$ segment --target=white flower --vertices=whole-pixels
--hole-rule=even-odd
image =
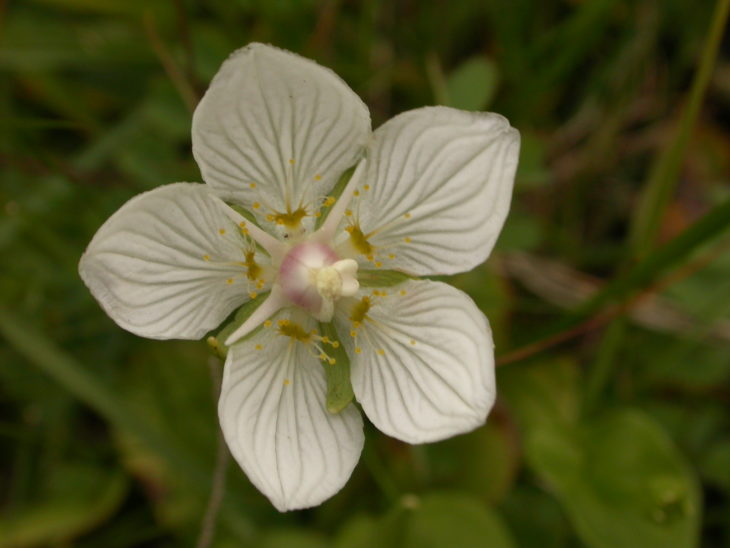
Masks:
[[[382,271],[396,270],[414,276],[458,273],[472,268],[487,259],[507,214],[519,147],[519,135],[502,116],[433,106],[402,113],[371,133],[368,109],[337,75],[309,60],[267,45],[253,44],[236,52],[225,62],[194,113],[192,130],[193,152],[207,184],[179,183],[163,186],[131,199],[99,229],[81,260],[80,274],[101,306],[122,327],[143,337],[199,339],[250,299],[262,304],[225,340],[228,350],[219,408],[220,421],[230,450],[253,483],[282,511],[316,505],[336,493],[350,476],[363,446],[363,424],[358,409],[346,398],[328,411],[326,398],[329,374],[347,366],[343,348],[351,364],[351,388],[369,419],[386,434],[413,443],[436,441],[483,425],[495,397],[492,339],[487,320],[467,295],[443,283],[410,279],[390,287],[376,287]],[[339,197],[333,191],[344,171],[358,166]]]

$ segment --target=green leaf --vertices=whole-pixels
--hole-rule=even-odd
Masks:
[[[358,270],[358,281],[362,287],[391,287],[412,279],[413,277],[400,271],[392,270],[366,270]]]
[[[509,533],[500,516],[474,497],[457,492],[432,492],[421,496],[411,494],[403,496],[395,507],[379,518],[359,516],[343,527],[334,546],[338,548],[350,548],[372,546],[383,548],[441,548],[445,547],[472,548],[512,548],[514,544]]]
[[[513,485],[517,471],[517,450],[509,432],[497,421],[492,418],[485,425],[470,433],[454,437],[441,442],[424,446],[430,467],[429,476],[432,483],[459,489],[471,494],[488,503],[495,503],[503,499]]]
[[[174,441],[169,431],[152,427],[145,416],[133,410],[127,401],[121,397],[117,389],[101,379],[94,370],[85,367],[46,336],[14,314],[0,308],[0,332],[20,354],[81,401],[93,409],[113,426],[118,428],[142,444],[175,471],[177,479],[183,478],[201,496],[207,496],[211,483],[210,469]],[[221,508],[221,518],[243,536],[253,530],[253,525],[236,505],[236,500],[242,499],[240,487],[229,485],[228,492],[237,494],[226,499]]]
[[[500,517],[479,501],[467,495],[456,493],[432,493],[413,501],[413,509],[408,511],[403,526],[403,537],[401,546],[405,548],[441,548],[447,546],[453,546],[461,548],[482,548],[486,546],[493,548],[509,548],[514,546],[509,534]]]
[[[0,548],[37,545],[55,544],[65,542],[90,530],[108,518],[120,505],[128,488],[127,477],[118,471],[111,473],[90,462],[82,465],[64,465],[53,471],[52,483],[46,497],[25,509],[8,513],[0,519]]]
[[[327,349],[328,354],[334,359],[334,363],[322,363],[325,369],[327,381],[327,395],[326,402],[327,408],[330,413],[338,413],[344,409],[353,400],[354,396],[350,378],[350,363],[349,358],[338,338],[337,334],[332,323],[320,323],[320,333],[331,341],[337,341],[336,347],[330,346]]]
[[[582,384],[577,368],[570,362],[563,361],[508,371],[502,377],[502,392],[518,416],[524,435],[525,456],[530,468],[551,490],[564,508],[581,538],[589,546],[599,548],[615,548],[627,546],[682,548],[696,545],[700,513],[699,493],[696,480],[683,458],[661,427],[641,412],[632,410],[614,410],[587,419],[580,416],[580,388]]]
[[[497,89],[498,79],[498,73],[496,65],[490,60],[482,56],[477,56],[467,60],[454,70],[447,81],[448,105],[456,108],[473,111],[485,110],[491,102]]]
[[[367,515],[358,514],[350,518],[335,537],[334,548],[372,548],[373,533],[376,529],[377,525],[375,518]]]
[[[547,429],[538,429],[528,436],[525,449],[528,461],[535,472],[550,485],[568,513],[583,541],[591,547],[608,548],[635,546],[663,548],[696,546],[700,513],[699,494],[695,479],[681,456],[663,430],[643,413],[631,410],[618,410],[589,421],[574,430],[561,433]]]
[[[258,548],[329,548],[329,543],[319,534],[315,532],[302,529],[285,529],[283,530],[274,530],[265,535],[261,541],[255,545]]]

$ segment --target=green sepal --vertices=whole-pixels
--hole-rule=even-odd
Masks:
[[[241,306],[235,313],[232,320],[222,329],[215,335],[208,336],[206,341],[214,353],[222,359],[226,359],[228,347],[223,343],[235,330],[243,324],[268,297],[269,291],[258,295],[255,299],[250,300]],[[253,330],[247,335],[239,340],[245,340],[251,336],[259,330],[261,325]]]
[[[328,194],[328,197],[332,197],[336,199],[339,199],[344,190],[351,178],[357,164],[343,172],[337,182]],[[323,207],[323,214],[316,218],[315,225],[315,230],[320,228],[328,216],[331,210],[331,206],[327,207]]]
[[[330,413],[335,414],[340,412],[351,403],[354,397],[350,377],[350,360],[341,343],[339,343],[336,348],[329,346],[326,351],[335,359],[335,363],[331,364],[327,362],[323,362],[323,366],[325,370],[327,382],[327,390],[326,403],[327,409]],[[319,328],[323,337],[327,337],[331,341],[340,341],[332,323],[320,323]]]
[[[233,204],[228,204],[232,209],[241,215],[248,221],[260,228],[254,214],[245,208],[239,205]]]
[[[389,287],[397,285],[406,281],[414,279],[412,276],[396,270],[358,270],[358,280],[361,286],[366,287]]]

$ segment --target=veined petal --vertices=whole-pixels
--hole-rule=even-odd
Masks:
[[[163,186],[132,198],[104,223],[95,235],[81,259],[79,266],[81,277],[107,314],[124,329],[141,336],[160,339],[176,338],[197,339],[218,325],[236,308],[248,299],[256,280],[249,280],[245,252],[255,253],[248,258],[261,263],[263,258],[256,254],[253,242],[247,242],[237,225],[226,216],[221,203],[206,185],[191,183],[176,183]],[[260,281],[258,290],[264,289]]]
[[[311,344],[289,335],[309,333],[316,324],[310,320],[300,323],[287,323],[288,331],[277,327],[279,319],[287,315],[283,311],[271,325],[229,349],[226,362],[219,407],[219,415],[224,435],[232,454],[256,487],[265,494],[280,511],[304,508],[319,504],[340,490],[351,474],[359,458],[364,440],[361,416],[352,404],[336,415],[326,411],[326,380],[323,365],[312,351]]]
[[[467,112],[445,107],[427,107],[406,112],[392,119],[376,130],[368,152],[367,170],[351,204],[348,222],[352,247],[375,265],[419,275],[448,274],[469,270],[486,259],[495,243],[508,211],[519,150],[519,133],[499,114]]]
[[[367,108],[357,95],[332,71],[298,55],[270,46],[253,43],[235,52],[225,61],[194,113],[192,133],[193,151],[205,181],[223,197],[250,208],[264,220],[269,215],[292,213],[303,207],[309,216],[314,214],[341,174],[361,157],[370,135],[370,118]]]
[[[395,287],[379,290],[361,291],[359,301],[348,309],[343,306],[337,318],[340,331],[341,338],[351,358],[351,379],[355,395],[369,419],[384,433],[410,443],[437,441],[475,428],[483,424],[495,398],[493,346],[490,328],[486,319],[468,296],[447,284],[429,281],[410,281]]]

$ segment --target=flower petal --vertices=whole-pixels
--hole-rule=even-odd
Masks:
[[[369,150],[367,171],[351,205],[352,215],[361,230],[350,233],[354,248],[379,266],[420,275],[450,274],[469,270],[486,259],[495,243],[508,211],[519,150],[519,133],[499,114],[469,112],[443,107],[428,107],[406,112],[392,119],[376,130]],[[366,243],[354,241],[361,234],[365,236]]]
[[[306,207],[310,216],[320,207],[319,202],[335,184],[341,174],[361,157],[370,135],[370,121],[368,109],[359,98],[334,72],[298,55],[270,46],[253,43],[235,52],[225,61],[194,113],[192,133],[193,151],[205,181],[223,197],[254,209],[258,214],[287,213],[287,208]]]
[[[106,313],[124,329],[141,336],[160,339],[176,338],[197,339],[218,325],[236,308],[249,299],[247,270],[242,264],[245,249],[255,249],[252,242],[247,243],[237,226],[225,214],[223,205],[204,184],[177,183],[163,186],[135,197],[125,204],[98,230],[81,259],[79,269],[82,278]]]
[[[352,404],[336,415],[326,411],[326,379],[322,363],[316,358],[306,344],[277,332],[275,326],[263,329],[248,339],[232,346],[228,351],[219,406],[219,415],[223,432],[232,454],[257,488],[265,494],[280,511],[311,507],[332,496],[344,486],[359,458],[364,440],[361,416]],[[300,325],[308,333],[315,324],[310,320]]]
[[[369,419],[384,433],[410,443],[437,441],[475,428],[483,424],[495,398],[493,347],[490,328],[486,319],[468,296],[447,284],[428,281],[410,281],[396,287],[359,294],[367,297],[369,305],[363,308],[362,300],[352,308],[360,308],[354,313],[345,309],[338,316],[340,330],[344,331],[343,322],[351,333],[341,332],[341,339],[352,359],[352,384],[355,395]],[[366,309],[366,314],[359,323],[351,321],[353,317],[357,320]]]

